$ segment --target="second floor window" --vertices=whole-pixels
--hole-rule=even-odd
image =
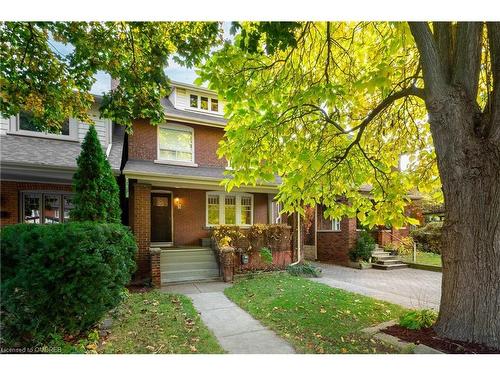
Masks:
[[[189,107],[193,109],[199,109],[205,111],[217,113],[219,112],[219,103],[218,99],[202,95],[190,94],[189,97]]]
[[[63,135],[70,136],[70,131],[69,120],[66,120],[58,131],[49,131],[43,130],[41,125],[36,122],[32,113],[23,111],[19,113],[18,118],[18,130],[22,131],[39,132],[49,134]]]
[[[161,160],[190,163],[194,163],[194,131],[191,127],[176,125],[159,126],[159,159]]]

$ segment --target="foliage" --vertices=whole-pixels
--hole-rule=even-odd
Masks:
[[[411,231],[410,235],[417,244],[418,249],[425,252],[431,252],[437,254],[441,254],[441,237],[443,222],[430,222],[424,226]]]
[[[273,330],[296,349],[297,353],[394,353],[395,349],[365,335],[360,330],[398,317],[405,311],[402,307],[357,294],[337,289],[300,277],[296,277],[285,274],[279,274],[239,281],[223,293],[254,317]]]
[[[48,342],[51,335],[75,335],[86,330],[100,320],[106,312],[119,304],[122,299],[124,286],[128,283],[135,267],[134,256],[137,246],[130,230],[119,224],[108,224],[84,222],[53,225],[20,224],[5,227],[0,231],[1,245],[1,289],[2,343],[11,346],[29,344],[43,344]]]
[[[290,249],[290,227],[282,224],[255,224],[247,228],[243,228],[236,226],[217,226],[212,229],[212,236],[218,245],[219,249],[223,245],[229,245],[244,252],[248,252],[257,251],[264,247],[274,251],[285,251]]]
[[[100,338],[98,331],[95,329],[89,332],[84,336],[79,338],[75,341],[69,341],[64,339],[61,334],[58,333],[50,334],[50,340],[46,347],[53,350],[49,353],[76,354],[96,354],[96,351]],[[44,352],[44,347],[42,347],[42,352]]]
[[[114,354],[123,353],[129,354],[150,353],[172,354],[195,353],[224,353],[218,341],[202,322],[190,299],[182,295],[168,294],[157,290],[145,293],[131,293],[117,310],[113,319],[113,324],[110,334],[98,352]]]
[[[272,252],[269,248],[265,247],[262,247],[259,251],[260,257],[263,262],[269,264],[273,262],[273,259]]]
[[[330,217],[357,216],[361,223],[371,227],[377,224],[391,224],[400,228],[404,222],[415,224],[416,220],[405,216],[404,209],[409,202],[408,192],[417,186],[420,192],[435,191],[440,185],[424,103],[418,100],[423,83],[419,69],[419,56],[407,24],[398,22],[353,23],[331,22],[273,23],[272,29],[267,23],[249,22],[238,24],[233,44],[228,43],[202,67],[200,81],[208,81],[211,87],[228,100],[225,109],[229,122],[226,128],[226,136],[219,149],[219,154],[231,160],[232,170],[227,172],[226,187],[230,190],[235,187],[260,181],[273,181],[276,173],[282,177],[278,198],[284,205],[285,211],[297,211],[303,214],[304,206],[322,204],[327,207],[325,214]],[[409,169],[400,171],[398,163],[401,154],[409,155]],[[363,193],[367,186],[371,186],[370,194]]]
[[[121,219],[121,211],[119,197],[119,188],[110,166],[99,141],[97,133],[94,126],[90,126],[81,147],[81,152],[77,159],[77,169],[73,177],[73,181],[75,194],[73,200],[74,207],[70,214],[71,220],[78,221],[92,221],[99,222],[120,223]]]
[[[211,48],[221,41],[218,37],[221,33],[220,24],[215,22],[1,22],[0,27],[0,85],[2,89],[0,97],[0,113],[4,116],[15,115],[23,110],[32,112],[40,124],[48,130],[58,130],[67,118],[76,117],[83,121],[93,123],[87,112],[94,99],[89,92],[95,80],[94,75],[98,72],[105,72],[120,82],[118,88],[112,92],[105,93],[101,105],[102,115],[128,127],[135,118],[149,118],[154,125],[166,120],[160,100],[169,94],[169,85],[164,69],[169,64],[169,59],[189,67],[200,62],[206,56]]]
[[[404,237],[399,240],[399,241],[386,244],[383,249],[386,251],[394,252],[398,255],[407,256],[412,254],[413,252],[414,246],[414,242],[412,238],[410,237]]]
[[[435,322],[437,318],[437,314],[434,310],[428,309],[424,309],[422,310],[415,310],[407,312],[401,316],[399,320],[399,324],[403,327],[413,330],[418,330],[424,328],[428,328],[432,326]]]
[[[362,260],[368,262],[372,255],[372,253],[375,248],[375,241],[370,234],[365,231],[360,231],[355,247],[349,251],[349,258],[354,262]]]
[[[300,263],[293,265],[289,265],[286,270],[289,274],[293,276],[314,277],[316,278],[321,276],[321,272],[322,272],[321,268],[319,268],[310,263],[306,262],[302,263]]]

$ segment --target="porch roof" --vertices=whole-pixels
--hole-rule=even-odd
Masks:
[[[164,181],[182,183],[193,185],[213,185],[218,186],[223,179],[227,177],[224,173],[227,169],[223,167],[207,167],[199,166],[197,167],[162,164],[146,160],[128,160],[123,170],[123,174],[127,177],[141,180],[158,181]],[[276,190],[281,180],[278,176],[274,182],[266,182],[258,185],[253,188],[260,189],[269,189]]]

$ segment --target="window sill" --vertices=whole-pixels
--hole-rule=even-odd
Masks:
[[[343,231],[341,230],[317,230],[317,232],[332,233],[339,233]]]
[[[230,226],[237,227],[245,229],[249,229],[253,224],[238,225],[236,224],[215,224],[213,225],[207,225],[203,226],[203,229],[206,230],[210,230],[216,228],[220,226]]]
[[[179,166],[194,167],[198,167],[198,164],[189,162],[172,161],[168,160],[162,160],[156,159],[158,160],[154,160],[154,163],[161,164],[172,165]]]
[[[208,110],[202,110],[204,109],[189,107],[189,106],[185,108],[186,111],[195,112],[193,113],[198,113],[202,114],[211,115],[215,117],[223,117],[223,115],[221,112],[217,112]]]
[[[72,142],[78,142],[80,141],[76,138],[71,136],[63,135],[54,135],[42,133],[35,132],[21,131],[9,131],[4,134],[9,135],[39,138],[45,139],[60,140]]]

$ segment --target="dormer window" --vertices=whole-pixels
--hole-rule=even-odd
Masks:
[[[210,112],[219,113],[219,103],[218,99],[207,96],[194,94],[189,94],[189,105],[190,109],[205,111]]]

